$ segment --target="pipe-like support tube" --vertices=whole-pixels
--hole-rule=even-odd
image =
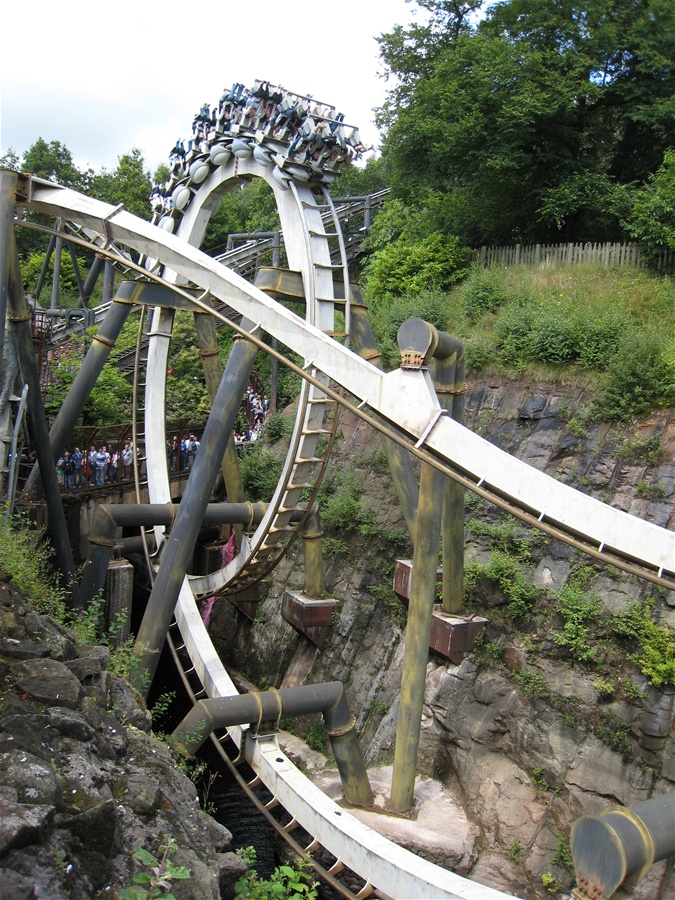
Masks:
[[[305,594],[311,598],[321,598],[325,593],[326,588],[321,539],[323,535],[318,505],[313,504],[308,513],[301,528],[305,569]]]
[[[165,545],[162,560],[137,637],[138,643],[149,648],[142,656],[135,681],[139,691],[147,691],[156,671],[159,659],[159,653],[164,643],[184,578],[193,555],[194,547],[229,437],[232,431],[257,352],[257,346],[250,341],[239,339],[234,342],[212,409],[202,436],[201,449],[195,459],[175,521]],[[251,330],[256,326],[246,320],[244,326]],[[144,683],[147,673],[149,681]]]
[[[8,296],[10,263],[14,238],[14,222],[15,200],[17,184],[17,172],[2,169],[0,173],[0,353],[3,353]],[[5,364],[3,359],[0,369],[0,386],[4,378]]]
[[[200,349],[207,391],[212,405],[215,400],[223,369],[220,359],[215,322],[212,316],[199,312],[194,312],[195,329]],[[227,500],[233,503],[245,503],[245,493],[233,436],[231,432],[221,463],[221,469],[226,488]],[[235,525],[234,531],[238,549],[241,547],[243,531],[240,525]]]
[[[442,506],[439,501],[445,476],[428,463],[423,463],[421,471],[419,502],[417,517],[417,536],[413,557],[413,574],[407,622],[401,684],[400,704],[397,724],[391,796],[391,805],[393,812],[406,813],[413,805],[415,780],[431,628],[436,592],[436,577]]]
[[[395,442],[383,437],[382,442],[393,482],[410,537],[414,546],[416,538],[416,513],[418,501],[418,487],[409,452],[404,447]],[[381,359],[367,314],[367,309],[363,304],[360,292],[355,286],[350,286],[351,294],[351,339],[355,352],[378,368],[383,369]]]
[[[675,853],[675,790],[636,804],[629,808],[611,806],[598,817],[586,816],[574,821],[571,832],[570,843],[577,883],[574,893],[580,900],[609,900],[628,876],[634,885],[646,874],[653,864]]]
[[[9,242],[8,315],[14,326],[14,335],[23,378],[28,387],[28,413],[36,446],[37,459],[46,474],[44,482],[52,539],[62,579],[74,607],[80,607],[80,596],[72,550],[69,542],[66,519],[61,500],[55,468],[52,463],[52,456],[46,417],[41,399],[40,382],[34,355],[31,321],[32,317],[23,291],[18,253],[13,230]]]
[[[156,525],[170,526],[174,522],[177,507],[165,504],[132,505],[128,504],[110,505],[101,504],[97,507],[90,534],[88,558],[84,568],[81,586],[82,601],[85,605],[91,602],[103,587],[111,554],[118,542],[116,536],[118,527],[152,527]],[[248,503],[232,504],[208,504],[202,521],[203,525],[235,524],[254,525],[261,521],[265,511],[265,505],[261,503],[255,504]]]
[[[347,801],[355,806],[372,807],[373,798],[355,729],[355,721],[350,712],[343,686],[339,681],[263,692],[203,700],[195,704],[173,733],[175,742],[190,755],[194,755],[212,732],[217,729],[247,723],[273,723],[272,729],[276,730],[281,717],[322,713]]]
[[[447,410],[454,420],[464,425],[465,371],[464,350],[463,343],[452,335],[439,331],[432,325],[419,318],[411,318],[402,324],[398,332],[398,339],[402,354],[403,363],[414,367],[429,366],[441,408]],[[464,537],[464,488],[452,479],[446,477],[443,494],[442,556],[443,562],[443,610],[449,614],[459,613],[463,607]]]

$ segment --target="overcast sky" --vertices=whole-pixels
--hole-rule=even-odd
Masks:
[[[65,0],[58,4],[35,3],[29,12],[20,2],[9,3],[3,13],[4,46],[0,58],[1,91],[0,144],[3,154],[10,146],[21,155],[38,137],[66,144],[79,168],[115,168],[119,156],[134,147],[140,147],[149,170],[166,161],[176,138],[189,136],[193,116],[205,101],[213,105],[234,81],[250,86],[257,77],[334,105],[348,123],[359,126],[364,143],[377,144],[379,139],[371,110],[382,103],[388,84],[377,75],[381,69],[375,37],[390,30],[394,24],[409,24],[419,7],[404,0],[309,0],[239,0],[164,2],[157,0],[122,0],[106,5],[83,0]]]

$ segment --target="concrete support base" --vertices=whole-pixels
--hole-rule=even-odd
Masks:
[[[256,617],[257,609],[260,599],[260,586],[256,583],[236,593],[226,595],[227,600],[249,619],[253,622]]]
[[[445,613],[441,605],[436,605],[433,614],[430,637],[430,648],[457,665],[473,650],[477,636],[487,623],[488,619],[472,614],[468,615],[453,615]],[[406,605],[410,597],[412,582],[412,560],[396,560],[394,575],[394,591]],[[443,571],[440,565],[437,569],[437,584],[441,585],[443,580]]]
[[[318,647],[323,646],[332,623],[332,612],[338,605],[338,601],[334,599],[313,599],[300,592],[293,592],[285,591],[282,602],[282,615],[284,619]]]

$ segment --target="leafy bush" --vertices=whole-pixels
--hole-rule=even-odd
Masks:
[[[322,525],[327,529],[341,534],[350,533],[358,533],[364,536],[372,536],[378,533],[377,523],[373,514],[362,506],[361,497],[363,487],[351,470],[338,474],[334,473],[331,477],[325,478],[318,496]]]
[[[594,593],[586,593],[583,577],[573,574],[558,594],[556,608],[563,620],[563,631],[552,632],[552,639],[555,644],[566,649],[575,660],[582,662],[589,662],[595,658],[596,650],[588,641],[588,624],[597,618],[601,610],[601,599]]]
[[[650,599],[642,607],[636,600],[625,612],[615,614],[610,625],[615,634],[629,641],[640,649],[630,655],[629,659],[637,664],[642,674],[646,676],[651,684],[660,685],[675,685],[675,635],[669,627],[655,622],[652,617],[655,602]]]
[[[628,226],[630,234],[638,241],[649,260],[656,261],[663,251],[675,250],[675,149],[669,149],[664,155],[663,166],[650,178],[650,183],[638,192]]]
[[[667,337],[655,330],[638,332],[634,331],[624,336],[617,351],[608,364],[608,381],[594,403],[594,412],[603,420],[625,422],[650,410],[655,407],[666,406],[675,401],[675,366],[666,357],[668,345]]]
[[[266,417],[264,428],[264,440],[270,443],[275,443],[282,438],[289,437],[292,433],[294,423],[292,417],[281,412],[277,411],[273,411]]]
[[[464,314],[469,322],[474,323],[487,314],[494,313],[506,302],[507,296],[502,280],[494,276],[496,271],[489,269],[474,269],[466,281],[462,293],[462,307]]]
[[[19,518],[9,521],[0,516],[0,569],[7,580],[12,579],[12,583],[27,594],[27,600],[39,614],[49,615],[57,621],[64,622],[67,617],[65,592],[57,584],[50,566],[50,547],[46,542],[44,532],[31,529],[28,523]]]
[[[287,865],[276,867],[269,880],[263,880],[252,867],[235,885],[235,898],[249,898],[249,900],[304,900],[315,900],[318,896],[316,883],[311,880],[310,873],[310,865],[300,859],[296,864],[297,868]],[[253,866],[256,858],[255,849],[251,846],[236,852],[243,857],[249,867]]]
[[[465,357],[465,364],[468,371],[479,374],[485,371],[494,360],[494,349],[487,340],[479,338],[470,338],[464,341]]]
[[[582,315],[577,315],[575,321],[575,334],[579,364],[587,369],[601,371],[607,368],[610,360],[617,351],[623,334],[628,329],[628,321],[626,317],[615,310],[601,310],[592,316]]]
[[[365,289],[369,297],[379,304],[397,297],[415,294],[431,289],[446,290],[465,274],[470,251],[454,236],[436,233],[418,240],[401,237],[374,253],[367,264],[365,271]]]
[[[495,324],[495,336],[500,355],[504,362],[511,363],[529,357],[530,338],[535,319],[535,309],[530,305],[519,301],[506,307]]]
[[[497,550],[491,554],[488,564],[482,564],[474,561],[465,566],[464,579],[464,593],[467,599],[479,600],[479,584],[481,580],[486,579],[498,586],[507,600],[507,610],[511,618],[527,618],[539,593],[538,589],[529,582],[523,569],[519,562],[503,551]]]
[[[190,870],[183,866],[176,866],[171,859],[178,849],[175,841],[170,834],[165,834],[163,843],[158,848],[159,859],[143,848],[136,848],[133,853],[134,858],[150,871],[143,871],[135,875],[133,879],[134,885],[120,891],[120,897],[124,900],[155,900],[160,897],[171,898],[173,894],[168,893],[172,881],[188,879],[192,876]]]
[[[241,454],[240,465],[244,487],[247,495],[252,501],[269,502],[273,495],[280,477],[283,464],[275,455],[258,444],[251,449],[247,449]]]

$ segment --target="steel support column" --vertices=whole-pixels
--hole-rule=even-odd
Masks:
[[[465,491],[462,486],[451,478],[445,478],[442,531],[443,599],[442,603],[444,612],[450,614],[459,613],[463,608]],[[466,388],[463,342],[449,335],[438,334],[437,346],[431,366],[432,376],[440,405],[449,412],[452,418],[460,424],[464,425],[465,392]]]
[[[407,450],[395,442],[383,437],[382,444],[388,463],[392,479],[411,540],[415,546],[416,536],[416,513],[418,501],[418,487],[410,456]],[[367,313],[367,309],[363,303],[359,289],[354,286],[349,286],[352,293],[351,304],[351,336],[352,345],[356,353],[378,368],[382,369],[381,356],[378,350]]]
[[[424,696],[432,617],[436,594],[436,577],[442,513],[441,500],[445,476],[427,463],[423,463],[421,471],[417,524],[417,536],[414,548],[412,586],[409,605],[401,683],[391,795],[391,807],[394,812],[406,813],[413,805],[414,789]]]
[[[0,353],[3,353],[4,343],[5,325],[8,303],[10,261],[12,257],[12,248],[14,244],[14,223],[15,201],[18,176],[16,172],[2,169],[0,173]],[[3,359],[0,368],[0,386],[4,376],[5,364]]]
[[[402,324],[399,330],[398,337],[402,352],[411,365],[429,365],[440,405],[460,424],[464,423],[465,368],[463,342],[446,333],[438,331],[434,326],[418,318],[411,318]],[[464,530],[464,488],[450,478],[445,478],[443,493],[443,523],[442,527],[443,561],[443,611],[450,614],[458,613],[463,607]]]
[[[301,529],[305,570],[305,594],[311,598],[321,598],[325,593],[326,588],[321,539],[324,533],[322,529],[318,504],[313,504],[304,520]]]
[[[196,333],[199,345],[207,390],[211,404],[215,401],[223,370],[220,359],[214,318],[206,313],[195,312],[194,316]],[[233,503],[243,503],[246,498],[235,446],[233,433],[231,431],[221,463],[221,467],[228,500]],[[243,532],[242,525],[236,525],[234,529],[238,548],[240,548]],[[240,404],[244,392],[239,398]]]
[[[136,686],[143,691],[143,672],[149,673],[151,683],[157,667],[159,655],[157,651],[163,646],[180,590],[191,559],[199,530],[229,437],[232,431],[257,352],[257,346],[244,339],[237,339],[234,343],[210,414],[202,436],[200,452],[196,456],[175,521],[167,538],[159,569],[137,637],[139,643],[145,644],[150,648],[142,657]],[[255,326],[248,321],[245,326],[252,330]]]
[[[44,490],[49,514],[50,530],[58,563],[65,588],[69,592],[71,605],[80,607],[80,597],[72,551],[68,538],[67,524],[61,500],[57,476],[53,463],[47,422],[41,398],[39,374],[35,363],[32,336],[32,316],[24,296],[16,241],[12,232],[10,243],[8,298],[8,316],[13,325],[18,356],[24,381],[28,386],[28,413],[35,441],[37,458],[44,474]]]

